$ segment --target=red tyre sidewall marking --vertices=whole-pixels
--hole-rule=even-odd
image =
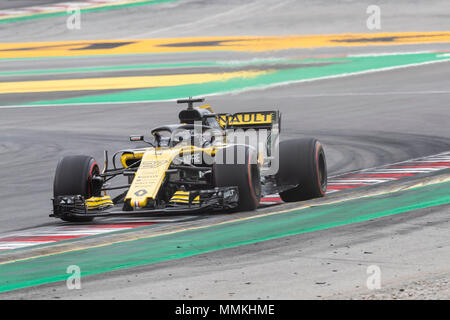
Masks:
[[[90,188],[91,190],[91,186],[92,174],[95,167],[96,165],[98,168],[98,165],[96,161],[94,161],[90,169],[88,179],[88,196],[89,198],[93,196],[92,195]]]

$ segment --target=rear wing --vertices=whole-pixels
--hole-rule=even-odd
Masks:
[[[280,128],[281,118],[281,113],[278,111],[257,111],[255,112],[241,112],[233,114],[216,114],[217,121],[222,128],[228,132],[228,128],[237,135],[226,136],[226,140],[230,143],[244,143],[252,146],[258,152],[258,161],[261,165],[261,175],[274,175],[278,170],[278,148]],[[240,130],[243,134],[239,135]]]
[[[217,114],[216,117],[219,124],[223,129],[266,129],[271,130],[274,126],[279,128],[280,120],[280,116],[281,116],[279,111],[258,111],[254,112],[241,112],[233,114]]]

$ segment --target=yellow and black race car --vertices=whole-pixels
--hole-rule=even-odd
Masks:
[[[63,157],[57,165],[54,182],[53,217],[75,222],[88,221],[100,216],[125,215],[142,215],[160,212],[195,212],[219,210],[244,211],[257,209],[261,196],[279,193],[282,200],[287,202],[304,200],[324,196],[327,184],[327,170],[324,150],[320,142],[312,138],[295,139],[279,142],[281,114],[277,111],[245,112],[231,114],[214,112],[209,104],[194,108],[194,104],[205,100],[188,98],[177,102],[189,105],[179,113],[180,124],[158,126],[151,130],[151,139],[147,140],[141,135],[131,136],[129,140],[145,143],[144,147],[118,151],[109,159],[107,150],[102,171],[93,157],[81,155]],[[112,179],[123,180],[122,184],[112,184]],[[116,196],[110,195],[119,192]]]

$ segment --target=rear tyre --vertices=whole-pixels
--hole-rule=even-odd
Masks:
[[[100,173],[99,167],[93,157],[81,155],[75,156],[68,156],[61,159],[57,166],[54,181],[54,197],[60,196],[81,195],[87,199],[93,196],[99,196],[100,192],[99,188],[94,186],[92,179],[93,176]],[[93,220],[93,217],[61,217],[62,220],[70,222],[89,222]]]
[[[236,209],[238,211],[251,211],[256,209],[259,204],[261,196],[261,183],[259,166],[256,160],[257,156],[255,151],[247,146],[233,146],[234,150],[234,159],[230,160],[226,158],[227,153],[226,149],[218,151],[215,157],[215,162],[213,165],[213,182],[216,187],[224,187],[237,186],[239,193],[239,203]]]
[[[327,186],[327,168],[325,154],[322,144],[318,140],[311,138],[304,138],[280,142],[279,158],[280,156],[279,170],[277,174],[277,183],[281,186],[293,185],[297,187],[279,193],[281,198],[284,202],[292,202],[306,200],[321,197],[325,195]]]

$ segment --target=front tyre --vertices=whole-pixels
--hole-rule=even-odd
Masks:
[[[93,196],[100,196],[100,189],[93,182],[93,177],[100,173],[99,167],[93,157],[81,155],[77,155],[75,156],[66,156],[60,160],[57,166],[54,179],[54,185],[53,189],[54,193],[54,197],[61,196],[80,195],[87,199]],[[89,222],[93,220],[93,217],[61,217],[62,220],[70,222]]]
[[[234,148],[230,159],[230,153],[227,153],[226,149],[221,150],[216,154],[212,172],[213,172],[213,179],[215,187],[229,187],[234,186],[238,187],[239,197],[238,211],[251,211],[256,209],[259,204],[261,196],[261,186],[260,169],[256,160],[257,156],[255,151],[247,146],[240,145],[229,147],[230,148]]]
[[[284,202],[292,202],[306,200],[325,196],[327,185],[327,168],[325,154],[322,144],[317,140],[313,138],[305,138],[303,139],[295,139],[280,142],[279,158],[280,156],[279,171],[276,176],[278,185],[283,186],[291,185],[296,187],[279,193],[281,198]]]

